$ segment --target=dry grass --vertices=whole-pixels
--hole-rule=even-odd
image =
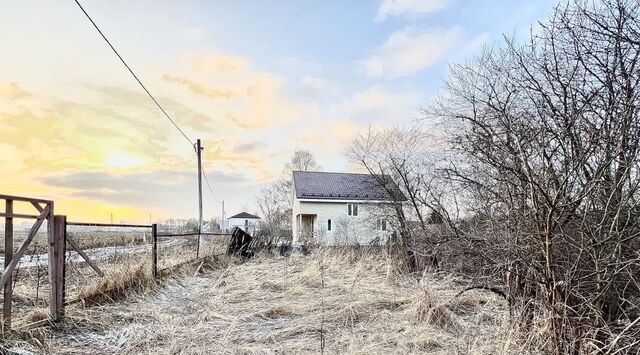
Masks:
[[[199,268],[200,273],[194,275],[193,268],[147,291],[141,284],[138,291],[116,303],[108,302],[98,306],[69,309],[68,320],[57,329],[39,330],[22,340],[13,340],[12,348],[41,353],[95,354],[112,353],[128,354],[147,353],[169,354],[240,353],[319,353],[322,335],[326,353],[400,353],[467,354],[522,353],[520,335],[510,330],[505,302],[492,294],[480,291],[469,292],[458,298],[452,297],[463,287],[446,277],[399,275],[389,271],[387,259],[373,255],[357,256],[320,251],[308,256],[294,254],[289,257],[259,256],[245,263],[235,260],[210,262]],[[126,284],[124,280],[111,288],[119,289]]]

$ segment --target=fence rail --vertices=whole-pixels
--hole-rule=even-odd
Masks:
[[[210,233],[204,232],[200,233],[196,232],[191,232],[193,233],[172,233],[174,234],[165,233],[156,235],[159,237],[169,237],[190,236],[199,236],[197,235],[206,236],[229,236],[232,234],[228,233]]]
[[[150,228],[153,226],[144,224],[143,225],[133,224],[114,224],[100,223],[78,222],[67,222],[67,225],[76,226],[97,227],[118,227],[139,228]]]

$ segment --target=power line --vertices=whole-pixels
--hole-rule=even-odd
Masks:
[[[177,124],[170,116],[146,87],[134,72],[129,66],[107,38],[106,37],[94,21],[81,5],[78,0],[74,0],[75,2],[92,24],[113,51],[128,70],[139,84],[153,101],[166,117],[184,137],[192,146],[195,146],[193,142],[182,130]]]
[[[209,183],[207,176],[203,168],[201,171],[207,186],[208,186],[208,189],[215,201],[220,202],[216,195],[213,191],[210,184]]]
[[[150,92],[123,58],[107,38],[87,12],[82,6],[78,0],[74,0],[75,2],[95,28],[101,36],[106,42],[122,63],[152,100],[165,116],[192,146],[196,149],[196,145],[184,132],[165,110],[154,96]],[[215,201],[220,202],[216,195],[213,191],[206,175],[205,171],[201,168],[200,170],[206,182],[208,189]]]

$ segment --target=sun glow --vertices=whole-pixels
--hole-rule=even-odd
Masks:
[[[130,168],[134,168],[142,166],[146,164],[147,160],[143,158],[118,151],[112,151],[106,152],[103,156],[103,160],[106,166],[113,168],[123,169]]]

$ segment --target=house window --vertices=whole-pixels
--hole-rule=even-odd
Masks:
[[[351,216],[358,216],[358,204],[356,203],[349,203],[348,206],[348,215]]]
[[[378,219],[377,222],[376,226],[377,230],[386,231],[387,229],[386,220],[384,219]]]
[[[331,231],[332,227],[332,223],[331,219],[328,219],[327,224],[327,230],[330,231]]]

